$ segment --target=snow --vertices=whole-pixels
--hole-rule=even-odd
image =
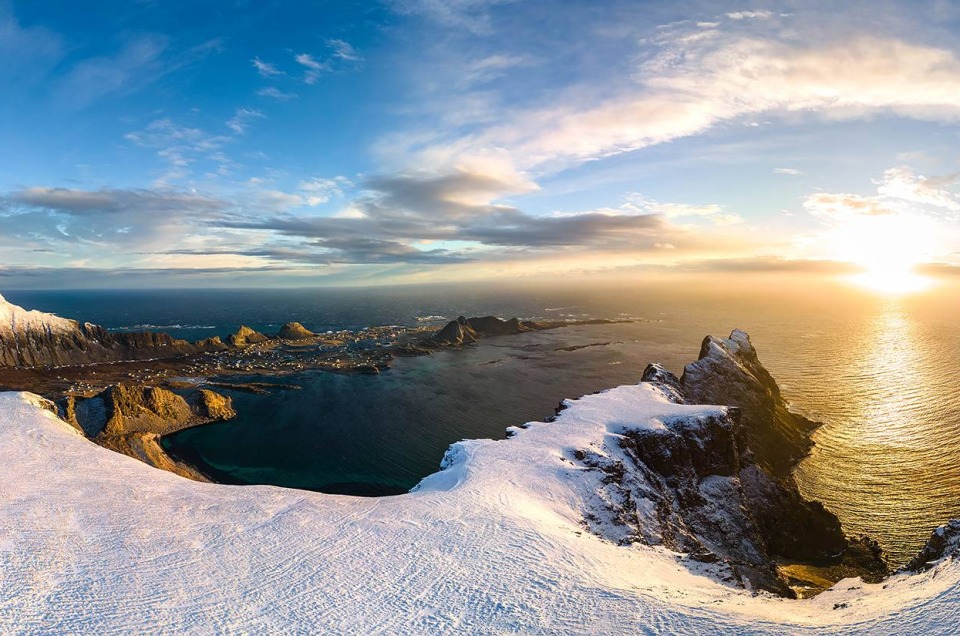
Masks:
[[[16,334],[31,333],[69,333],[77,329],[78,325],[75,321],[59,317],[53,314],[32,310],[28,311],[7,301],[0,294],[0,333]]]
[[[394,497],[354,498],[271,487],[230,486],[190,482],[92,444],[40,406],[40,399],[28,393],[0,393],[0,633],[364,633],[665,633],[875,633],[950,634],[960,614],[960,565],[948,559],[921,575],[900,575],[875,586],[848,579],[814,599],[796,601],[748,593],[687,569],[676,554],[658,547],[616,545],[584,530],[583,513],[592,503],[591,473],[569,458],[576,449],[604,450],[627,427],[659,426],[674,419],[714,413],[721,407],[678,406],[652,385],[640,383],[570,401],[556,421],[515,428],[510,440],[469,440],[453,445],[443,460],[444,469],[424,479],[414,492]]]

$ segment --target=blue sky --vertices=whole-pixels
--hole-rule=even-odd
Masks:
[[[112,286],[339,285],[598,275],[633,276],[685,271],[844,269],[844,262],[871,268],[881,256],[896,253],[906,266],[920,261],[960,266],[958,119],[960,115],[960,10],[951,2],[771,2],[553,2],[486,0],[390,0],[383,2],[162,2],[0,2],[0,287]]]

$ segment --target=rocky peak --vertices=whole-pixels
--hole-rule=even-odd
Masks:
[[[245,325],[241,325],[237,331],[227,337],[227,344],[234,347],[240,347],[263,342],[269,339],[266,335],[260,333]]]
[[[730,405],[684,416],[659,419],[658,426],[626,426],[608,439],[602,449],[581,449],[574,454],[579,461],[603,474],[596,497],[605,504],[587,515],[588,524],[596,533],[621,543],[638,542],[663,545],[689,555],[692,560],[722,563],[732,574],[732,580],[788,596],[793,594],[777,568],[778,558],[813,565],[849,564],[853,575],[883,573],[886,568],[875,553],[860,553],[843,533],[838,519],[820,504],[803,499],[789,474],[778,474],[773,467],[779,457],[754,452],[754,439],[773,444],[783,439],[782,427],[791,426],[799,441],[809,445],[807,421],[787,411],[775,381],[762,366],[746,332],[734,331],[729,339],[704,338],[699,361],[687,365],[681,379],[656,363],[645,368],[642,380],[669,402],[686,405]]]
[[[11,303],[0,296],[0,332],[5,332],[9,334],[16,334],[22,338],[29,338],[31,334],[41,335],[53,333],[67,333],[78,330],[78,322],[62,318],[53,314],[32,310],[27,310]]]
[[[955,519],[935,529],[930,538],[918,554],[902,570],[907,571],[924,571],[930,569],[945,558],[955,558],[960,556],[960,520]]]
[[[702,342],[698,360],[685,366],[680,382],[686,400],[693,404],[723,404],[739,407],[742,411],[742,422],[757,462],[778,476],[787,476],[796,462],[805,455],[811,445],[809,434],[819,425],[800,415],[790,412],[776,382],[760,362],[757,352],[746,333],[735,329],[727,340],[708,336]]]
[[[462,315],[422,342],[424,344],[438,346],[458,346],[475,342],[479,339],[493,336],[510,335],[532,330],[516,317],[506,320],[502,320],[494,316],[475,317],[467,318]]]
[[[282,326],[278,333],[279,338],[287,340],[302,340],[312,338],[316,336],[316,334],[305,328],[300,322],[288,322]]]

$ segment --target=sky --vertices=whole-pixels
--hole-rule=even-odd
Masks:
[[[960,5],[949,1],[747,2],[432,0],[321,2],[129,0],[92,3],[0,1],[0,288],[372,285],[442,282],[661,276],[693,272],[841,272],[924,265],[947,274],[960,269]]]

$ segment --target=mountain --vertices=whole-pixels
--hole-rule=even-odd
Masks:
[[[316,337],[316,334],[305,328],[300,322],[290,322],[283,325],[279,331],[277,337],[284,340],[304,340]]]
[[[457,346],[473,343],[482,338],[513,334],[540,329],[538,324],[530,322],[523,322],[516,318],[502,320],[493,316],[467,318],[461,315],[431,336],[423,340],[420,344],[428,346]]]
[[[216,337],[196,343],[174,338],[165,333],[147,332],[115,333],[93,324],[62,318],[53,314],[26,310],[7,301],[0,295],[0,367],[28,367],[61,366],[128,360],[167,358],[226,349],[226,345]]]
[[[4,529],[3,573],[0,582],[0,632],[89,634],[246,632],[263,631],[415,634],[435,633],[944,634],[955,633],[960,594],[960,524],[940,528],[914,565],[920,573],[898,572],[877,585],[849,577],[815,598],[795,602],[760,592],[752,583],[770,571],[755,552],[762,550],[743,482],[744,470],[758,470],[743,446],[745,412],[731,407],[690,404],[681,380],[654,366],[641,382],[566,401],[555,420],[514,427],[508,440],[465,440],[450,446],[437,471],[408,494],[377,498],[350,497],[263,486],[226,486],[185,480],[96,447],[45,409],[40,397],[22,393],[0,393],[0,528]]]

